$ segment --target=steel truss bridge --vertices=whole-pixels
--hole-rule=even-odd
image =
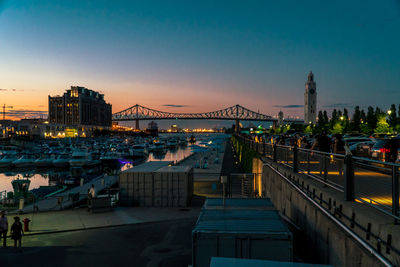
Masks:
[[[278,119],[271,116],[259,113],[246,108],[238,104],[227,108],[215,111],[202,113],[174,113],[155,110],[137,104],[133,106],[112,115],[112,121],[136,121],[136,128],[139,129],[139,120],[168,120],[175,119],[198,120],[198,119],[205,120],[236,120],[237,130],[239,125],[239,120],[252,121],[266,121],[273,122],[274,127],[278,120]],[[299,120],[291,119],[285,119],[285,122],[302,122]]]

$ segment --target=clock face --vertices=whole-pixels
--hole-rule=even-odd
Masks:
[[[315,90],[314,89],[310,89],[309,93],[312,94],[316,93],[315,92]]]

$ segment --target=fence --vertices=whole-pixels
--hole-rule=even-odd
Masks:
[[[344,194],[345,201],[357,201],[371,206],[388,215],[392,216],[397,224],[400,220],[399,207],[399,177],[400,165],[392,163],[376,161],[371,159],[338,154],[328,153],[290,146],[256,142],[252,139],[241,136],[236,136],[240,140],[265,157],[269,158],[275,162],[288,166],[296,173],[302,173],[315,180]]]

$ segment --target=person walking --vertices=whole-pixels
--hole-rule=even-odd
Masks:
[[[324,175],[328,175],[328,169],[327,171],[329,160],[329,156],[325,154],[326,153],[330,153],[331,151],[332,140],[328,137],[326,131],[324,131],[319,135],[317,135],[311,149],[312,150],[318,149],[318,151],[323,152],[325,152],[324,153],[320,153],[319,161],[320,161],[319,168],[320,176],[324,170]]]
[[[90,196],[91,194],[91,198],[95,198],[96,194],[95,187],[94,189],[94,184],[92,184],[90,189],[89,192]]]
[[[94,189],[94,185],[93,183],[88,191],[88,211],[92,210],[91,209],[92,199],[95,198],[96,194],[95,187]]]
[[[14,216],[14,222],[11,227],[11,237],[14,241],[14,247],[17,248],[17,241],[18,243],[18,249],[21,253],[21,242],[23,233],[22,222],[21,224],[20,219],[17,215],[15,218]]]
[[[5,212],[3,209],[0,214],[0,239],[3,238],[3,247],[6,248],[7,246],[6,242],[7,242],[8,223],[7,217],[5,216]]]
[[[336,133],[335,138],[333,145],[333,153],[338,154],[342,154],[343,156],[346,152],[345,146],[345,142],[344,142],[341,134],[337,134]],[[343,175],[343,167],[344,163],[342,158],[337,158],[336,161],[340,177],[341,176]]]

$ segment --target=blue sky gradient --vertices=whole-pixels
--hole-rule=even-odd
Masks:
[[[60,94],[71,85],[79,85],[103,92],[107,101],[112,102],[114,113],[137,103],[157,109],[178,112],[195,112],[210,111],[230,106],[238,103],[251,109],[273,115],[282,109],[286,115],[303,117],[303,109],[298,106],[303,104],[304,83],[310,69],[314,72],[317,85],[318,109],[331,109],[336,106],[345,107],[377,105],[387,109],[392,102],[398,104],[400,92],[400,1],[392,0],[380,1],[176,1],[95,1],[7,0],[0,3],[0,89],[0,100],[16,109],[47,110],[47,95]]]

